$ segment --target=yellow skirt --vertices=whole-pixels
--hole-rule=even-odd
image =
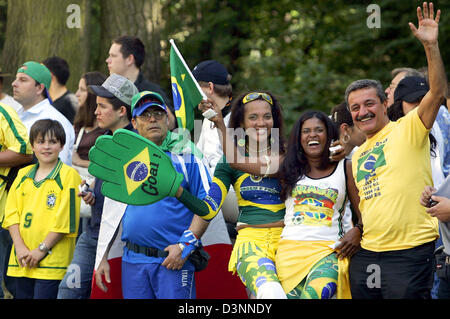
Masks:
[[[327,246],[335,243],[332,241],[296,241],[283,239],[278,242],[278,248],[275,261],[279,279],[285,292],[288,293],[293,289],[305,278],[316,263],[333,252],[334,250]],[[351,299],[350,286],[349,282],[348,269],[349,261],[347,257],[343,259],[338,259],[338,272],[337,295],[337,299]]]
[[[248,253],[250,249],[255,252],[257,246],[258,248],[264,251],[266,257],[274,261],[276,254],[282,230],[282,227],[264,228],[258,228],[246,227],[238,231],[238,235],[235,242],[234,247],[229,260],[228,270],[232,272],[236,272],[236,266],[240,256]]]

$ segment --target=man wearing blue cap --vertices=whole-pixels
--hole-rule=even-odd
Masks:
[[[40,63],[32,61],[29,61],[20,66],[17,72],[15,81],[12,83],[14,99],[23,106],[17,112],[19,116],[29,133],[31,127],[37,120],[44,119],[51,119],[59,121],[63,127],[66,135],[66,142],[59,158],[66,164],[70,166],[72,163],[72,151],[75,137],[74,128],[67,118],[51,105],[48,96],[48,92],[51,82],[51,74],[47,67]]]
[[[121,240],[125,242],[122,259],[122,289],[123,297],[127,299],[190,299],[196,297],[194,274],[195,268],[188,256],[201,245],[200,238],[209,224],[195,215],[174,197],[166,197],[153,204],[140,206],[128,205],[124,207],[122,222],[122,229]],[[175,133],[170,132],[168,128],[169,122],[166,106],[162,98],[157,92],[144,91],[135,95],[132,100],[132,124],[139,134],[155,144],[168,155],[177,172],[183,174],[184,179],[181,185],[189,188],[190,192],[199,197],[206,196],[206,190],[209,186],[210,178],[205,164],[191,152],[179,144],[189,146],[189,142],[184,141]],[[102,278],[103,274],[108,283],[110,276],[110,267],[107,259],[111,246],[104,252],[99,253],[103,258],[96,270],[95,276],[97,285],[103,291],[107,290]],[[152,176],[162,179],[165,172],[150,163]]]

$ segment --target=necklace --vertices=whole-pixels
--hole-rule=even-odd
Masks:
[[[247,154],[248,153],[250,153],[250,151],[254,153],[259,154],[263,152],[265,152],[271,149],[271,146],[270,145],[264,149],[262,150],[254,150],[249,148],[247,144],[246,147]]]

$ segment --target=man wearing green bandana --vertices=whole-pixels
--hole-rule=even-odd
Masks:
[[[188,209],[173,196],[178,186],[173,186],[172,195],[148,205],[143,203],[124,206],[121,240],[125,243],[122,259],[122,296],[127,299],[190,299],[196,297],[194,276],[195,268],[188,257],[192,251],[201,245],[200,238],[206,229],[208,224]],[[89,171],[98,176],[115,176],[109,183],[104,182],[102,192],[115,186],[111,182],[125,180],[126,188],[125,195],[117,194],[116,199],[124,202],[136,192],[142,192],[157,196],[161,191],[161,179],[167,186],[178,185],[189,188],[190,192],[201,198],[205,196],[209,187],[210,178],[206,164],[195,150],[195,146],[188,140],[168,130],[169,123],[166,106],[161,96],[156,92],[144,91],[134,96],[132,102],[132,124],[140,136],[128,139],[129,143],[123,141],[129,133],[118,130],[111,139],[107,138],[97,140],[96,148],[91,151],[92,163],[101,164],[89,166]],[[109,248],[105,252],[95,274],[97,286],[104,291],[107,291],[101,275],[108,281],[110,269],[107,259]],[[101,144],[113,142],[115,138],[125,143],[110,147],[111,154],[116,154],[119,146],[122,160],[94,151],[101,148]],[[172,176],[176,177],[174,181],[166,179],[168,166],[163,167],[164,161],[159,159],[167,157],[175,169]],[[145,148],[145,139],[158,147]],[[107,165],[100,167],[107,160]]]

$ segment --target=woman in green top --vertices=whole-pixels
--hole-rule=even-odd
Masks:
[[[209,120],[214,122],[220,133],[225,138],[222,142],[224,153],[222,160],[217,164],[211,186],[207,196],[201,200],[193,196],[187,191],[180,188],[176,196],[189,208],[207,220],[211,220],[218,212],[231,184],[235,189],[239,207],[239,215],[237,225],[238,234],[229,263],[229,270],[238,274],[245,285],[256,298],[286,298],[277,276],[274,262],[277,247],[283,225],[285,206],[279,195],[281,188],[276,173],[285,150],[282,119],[280,104],[270,92],[248,92],[234,100],[228,129],[226,128],[217,105],[211,100],[202,103],[201,109],[211,108],[219,114]]]

